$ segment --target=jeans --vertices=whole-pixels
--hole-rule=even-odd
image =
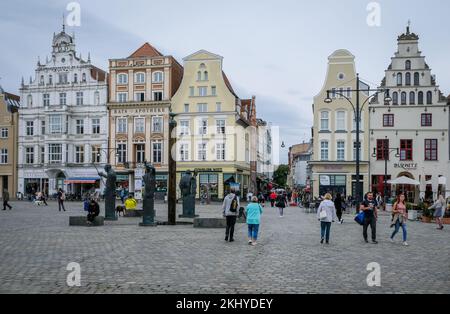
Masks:
[[[3,210],[6,210],[7,207],[11,210],[12,207],[8,204],[8,201],[3,201]]]
[[[280,216],[284,216],[284,208],[280,207],[279,208],[278,207]]]
[[[403,241],[406,242],[407,240],[407,227],[405,223],[402,224],[401,225],[399,220],[398,219],[395,225],[395,229],[391,236],[391,239],[394,239],[395,235],[399,232],[400,226],[402,227],[403,235]]]
[[[325,239],[328,244],[330,237],[331,222],[323,222],[322,220],[321,225],[321,239]]]
[[[248,227],[248,238],[253,240],[256,241],[258,237],[259,225],[260,224],[249,224]]]
[[[226,216],[226,224],[227,222],[226,231],[226,239],[228,239],[232,240],[234,235],[234,227],[236,222],[237,216]]]
[[[372,241],[376,241],[376,220],[375,216],[371,215],[373,216],[366,216],[364,220],[363,231],[363,236],[365,241],[367,241],[368,237],[367,231],[368,229],[369,224],[371,228]]]
[[[64,201],[60,200],[59,200],[58,199],[58,203],[59,211],[61,211],[61,207],[65,212]]]

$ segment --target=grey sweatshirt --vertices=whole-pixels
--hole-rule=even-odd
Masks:
[[[321,220],[321,221],[326,222],[331,222],[336,221],[338,220],[334,203],[330,200],[325,200],[323,201],[322,201],[318,209],[317,216],[318,219],[320,219],[320,212],[322,211],[326,211],[327,215],[327,218]]]
[[[224,199],[222,208],[224,217],[225,216],[238,216],[239,214],[239,208],[240,206],[239,197],[237,197],[238,208],[235,213],[230,211],[231,204],[233,200],[236,196],[237,195],[233,193],[229,193]]]

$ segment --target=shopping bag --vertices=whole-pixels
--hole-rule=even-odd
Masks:
[[[363,225],[364,223],[364,218],[365,216],[364,211],[361,211],[355,218],[355,220],[358,224]]]

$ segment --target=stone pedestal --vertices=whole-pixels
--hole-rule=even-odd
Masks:
[[[91,225],[87,223],[87,219],[86,216],[72,216],[70,217],[69,218],[69,226],[103,226],[104,224],[104,217],[102,216],[98,216],[96,217]]]

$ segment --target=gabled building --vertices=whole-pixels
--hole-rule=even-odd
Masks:
[[[293,188],[306,189],[309,185],[311,177],[311,170],[308,164],[312,157],[312,143],[307,143],[303,142],[302,144],[298,144],[290,147],[289,152],[289,166],[290,172],[288,178],[288,185]]]

